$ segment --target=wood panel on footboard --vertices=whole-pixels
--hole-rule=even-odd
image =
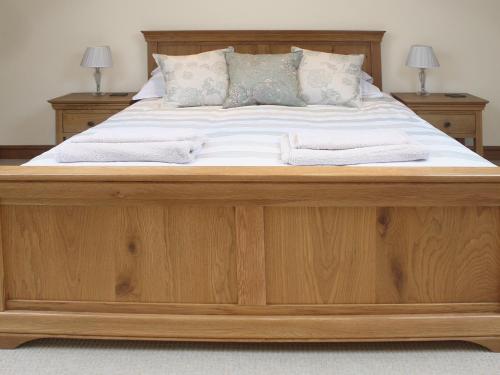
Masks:
[[[26,341],[47,337],[161,340],[246,341],[356,341],[467,340],[500,351],[500,172],[495,168],[225,168],[88,168],[0,167],[0,347],[15,347]]]

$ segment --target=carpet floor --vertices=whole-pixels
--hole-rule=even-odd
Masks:
[[[448,374],[487,375],[500,374],[500,355],[469,343],[381,343],[359,344],[207,344],[185,343],[87,341],[80,340],[40,340],[25,345],[15,350],[0,350],[0,375],[126,375],[227,374],[248,375],[263,374],[282,375],[309,374],[362,375],[366,374],[437,375]]]

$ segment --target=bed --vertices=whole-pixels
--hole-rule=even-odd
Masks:
[[[50,151],[21,167],[0,167],[0,347],[13,348],[33,339],[52,337],[151,340],[224,341],[389,341],[466,340],[500,352],[500,172],[491,164],[418,118],[412,111],[388,97],[366,102],[360,111],[317,106],[299,109],[268,107],[224,111],[218,108],[183,109],[169,112],[158,110],[158,100],[140,101],[99,126],[132,126],[161,117],[162,124],[180,123],[201,126],[210,138],[205,152],[192,167],[146,164],[57,166]],[[344,116],[361,131],[372,126],[399,126],[429,146],[432,155],[427,162],[353,167],[287,167],[278,162],[276,136],[305,121],[319,128]],[[365,68],[378,86],[382,85],[380,44],[384,32],[324,31],[160,31],[144,33],[148,46],[148,74],[154,69],[151,53],[186,54],[232,45],[240,52],[273,53],[288,51],[291,45],[340,53],[365,53]]]

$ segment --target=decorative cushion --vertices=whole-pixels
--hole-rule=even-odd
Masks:
[[[292,106],[305,106],[305,102],[299,96],[298,68],[302,57],[302,52],[298,51],[287,54],[272,54],[268,55],[264,54],[259,55],[243,54],[231,52],[226,53],[226,59],[228,66],[229,79],[230,81],[229,85],[228,96],[224,103],[224,108],[228,108],[260,104]]]
[[[234,49],[230,48],[200,53],[201,54],[182,56],[174,56],[154,54],[153,56],[161,71],[165,82],[165,89],[164,102],[174,107],[178,106],[182,107],[199,106],[222,105],[227,95],[228,83],[228,78],[227,67],[225,59],[225,53]]]
[[[313,51],[292,47],[292,51],[303,51],[303,57],[298,71],[299,75],[301,97],[308,104],[342,105],[358,107],[362,104],[361,85],[360,85],[364,55],[344,55]]]

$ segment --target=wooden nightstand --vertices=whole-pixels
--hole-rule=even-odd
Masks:
[[[56,142],[60,143],[72,136],[90,128],[102,122],[118,112],[124,109],[133,103],[132,98],[136,93],[127,93],[127,96],[111,96],[108,94],[101,96],[95,96],[90,93],[74,93],[49,100],[56,112]]]
[[[392,93],[393,97],[403,103],[410,108],[425,120],[454,138],[461,139],[470,138],[474,138],[474,148],[476,153],[483,155],[482,122],[482,113],[488,101],[484,99],[468,94],[463,98],[454,98],[448,97],[443,94],[438,93],[427,96],[420,96],[414,93]]]

